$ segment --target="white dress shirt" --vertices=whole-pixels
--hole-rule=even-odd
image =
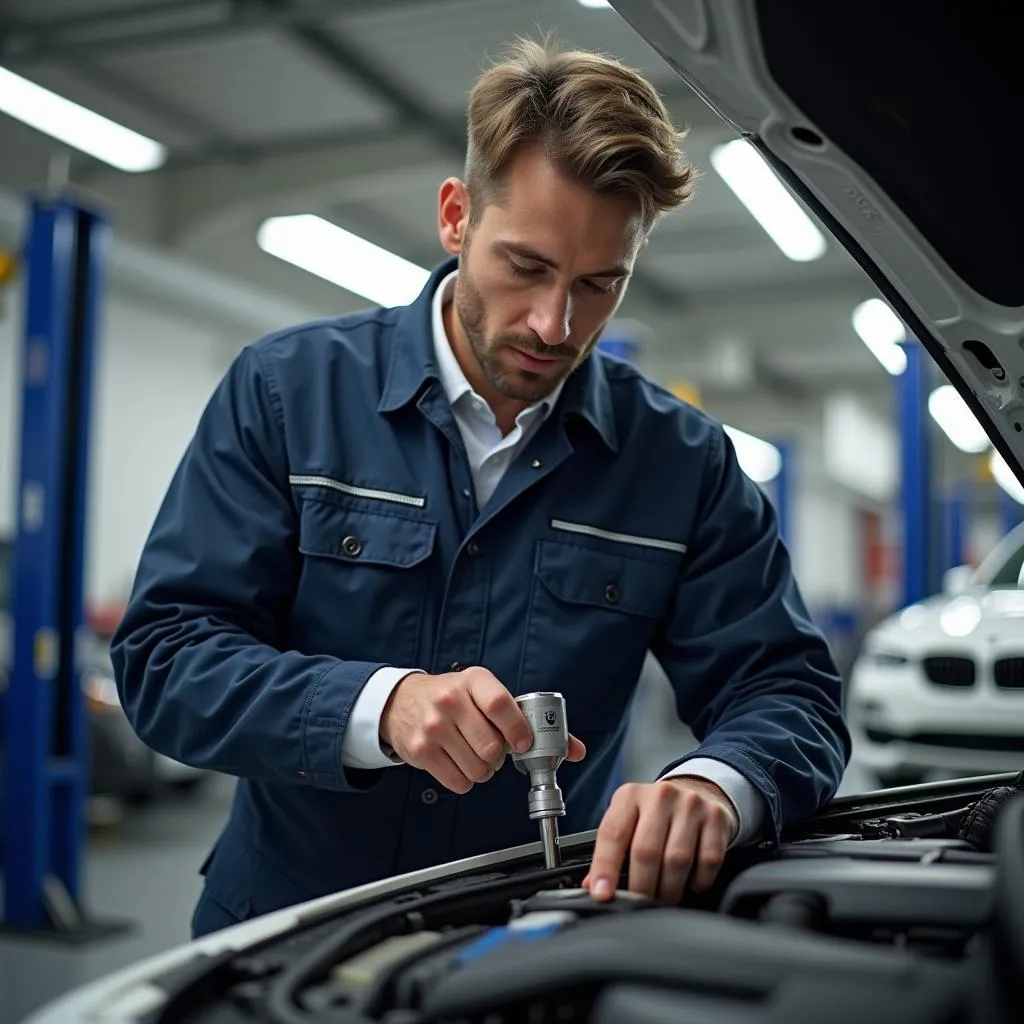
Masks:
[[[434,351],[440,378],[465,445],[479,509],[484,509],[508,466],[527,443],[556,404],[562,385],[541,401],[521,411],[511,432],[504,437],[487,402],[474,391],[457,362],[445,329],[442,312],[446,303],[451,301],[456,271],[441,282],[433,299],[432,316]],[[423,670],[391,667],[378,670],[366,683],[353,706],[342,741],[342,763],[349,768],[378,769],[402,763],[382,749],[378,730],[382,712],[395,686],[408,675]],[[763,798],[746,778],[730,766],[714,759],[697,757],[664,774],[663,778],[684,776],[702,778],[719,785],[734,805],[741,825],[733,846],[758,838],[766,812]]]

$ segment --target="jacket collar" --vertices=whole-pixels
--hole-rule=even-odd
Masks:
[[[399,308],[395,335],[387,376],[378,406],[380,413],[393,412],[407,405],[419,396],[427,380],[440,380],[440,372],[433,349],[432,300],[437,287],[458,265],[457,258],[451,257],[435,267],[417,298],[410,305]],[[610,450],[618,451],[618,442],[610,391],[602,359],[590,356],[566,381],[555,410],[556,415],[577,414],[592,425]]]

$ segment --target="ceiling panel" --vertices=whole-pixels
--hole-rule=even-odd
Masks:
[[[3,7],[5,14],[33,22],[49,21],[60,18],[109,13],[130,9],[166,4],[166,0],[4,0]]]
[[[107,60],[111,70],[144,83],[150,92],[164,96],[179,106],[192,109],[217,126],[229,139],[250,141],[375,125],[392,115],[389,109],[309,56],[301,47],[274,33],[247,33],[236,36],[177,44],[158,49],[111,55]]]
[[[613,11],[588,9],[571,0],[424,0],[399,11],[384,9],[379,12],[347,17],[332,25],[404,82],[415,87],[435,108],[448,112],[461,111],[473,79],[518,36],[554,32],[560,44],[602,51],[648,73],[655,82],[679,87],[680,82],[661,60]]]

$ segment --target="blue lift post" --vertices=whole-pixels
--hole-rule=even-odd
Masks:
[[[968,542],[967,537],[971,500],[971,487],[969,482],[961,481],[954,486],[945,506],[945,543],[943,553],[943,567],[944,571],[966,565],[968,557]]]
[[[935,562],[933,555],[934,521],[932,495],[931,443],[927,409],[929,364],[917,339],[909,338],[902,344],[907,360],[906,370],[896,379],[900,448],[900,509],[902,524],[902,608],[926,598],[936,590],[933,569]]]
[[[999,507],[1001,531],[1004,536],[1016,528],[1024,519],[1024,507],[1012,497],[1000,488],[999,495]]]
[[[109,232],[103,217],[65,198],[33,197],[25,255],[27,292],[22,370],[21,444],[12,597],[14,632],[12,673],[6,702],[4,918],[2,929],[78,942],[123,930],[123,924],[99,922],[83,913],[81,871],[89,777],[89,739],[77,652],[84,617],[83,582],[86,487],[93,357],[99,291]]]

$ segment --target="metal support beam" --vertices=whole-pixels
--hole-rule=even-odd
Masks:
[[[933,567],[933,517],[930,437],[927,404],[929,360],[926,353],[916,340],[910,339],[903,345],[907,358],[907,367],[903,374],[895,378],[899,416],[901,469],[899,498],[902,530],[902,607],[914,604],[934,592]]]
[[[158,0],[152,3],[143,3],[59,18],[23,19],[0,36],[0,63],[18,69],[53,61],[62,61],[219,38],[249,32],[264,32],[328,18],[333,19],[367,13],[367,0],[292,0],[287,5],[225,3],[221,0]],[[373,11],[421,5],[427,0],[373,0]]]
[[[461,156],[465,153],[466,141],[465,131],[461,124],[457,127],[451,120],[440,115],[413,90],[403,85],[384,71],[378,62],[349,42],[312,24],[297,24],[288,29],[288,36],[295,41],[348,82],[355,81],[370,94],[387,104],[401,120],[420,125],[442,145]]]
[[[120,929],[87,921],[80,907],[80,869],[88,788],[89,743],[77,645],[83,625],[83,571],[86,482],[93,352],[101,272],[108,241],[108,227],[99,215],[63,200],[39,198],[32,204],[27,253],[27,299],[22,371],[22,418],[17,533],[14,546],[12,604],[14,621],[12,674],[6,699],[4,929],[39,932],[74,941]]]

